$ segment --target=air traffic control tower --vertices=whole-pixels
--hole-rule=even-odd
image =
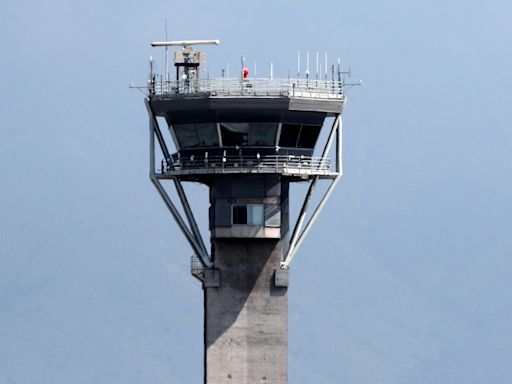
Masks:
[[[166,67],[164,75],[156,75],[152,59],[148,84],[143,87],[147,95],[145,102],[149,117],[150,141],[150,177],[193,251],[191,274],[202,282],[204,293],[204,382],[210,384],[232,383],[237,384],[287,384],[288,307],[287,300],[290,263],[342,174],[342,124],[341,115],[345,100],[343,72],[331,65],[322,76],[287,79],[249,77],[247,68],[242,68],[238,77],[200,78],[205,54],[195,49],[196,45],[219,44],[218,40],[157,42],[151,45],[166,47]],[[186,182],[201,183],[209,188],[209,243],[202,238],[183,187]],[[295,223],[289,224],[290,183],[310,183]],[[323,180],[328,180],[327,188],[315,207],[309,206],[315,187]],[[173,54],[175,74],[169,75],[167,50],[169,46],[179,47]],[[169,185],[176,189],[174,200],[168,192]],[[318,143],[323,126],[325,139]]]

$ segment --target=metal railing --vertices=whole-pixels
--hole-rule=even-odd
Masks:
[[[206,268],[201,262],[199,258],[195,255],[192,255],[190,259],[190,266],[192,271],[204,271]]]
[[[343,81],[325,80],[291,79],[279,79],[257,78],[244,80],[237,78],[210,78],[212,79],[168,81],[161,79],[154,79],[149,81],[148,87],[150,94],[175,96],[185,94],[190,94],[205,93],[211,96],[283,96],[309,98],[334,99],[344,99],[343,85]]]
[[[273,155],[257,156],[218,156],[204,157],[192,156],[188,158],[180,157],[175,157],[161,161],[161,173],[168,173],[190,171],[198,172],[203,171],[209,173],[239,172],[284,173],[315,174],[323,174],[331,172],[331,161],[327,158],[289,155],[287,156]]]
[[[202,281],[204,281],[205,277],[205,269],[209,269],[203,265],[200,260],[196,255],[192,255],[190,261],[190,270],[192,275],[196,277]]]

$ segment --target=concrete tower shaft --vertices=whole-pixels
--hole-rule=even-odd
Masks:
[[[210,188],[210,200],[211,204],[210,225],[212,237],[212,260],[215,266],[216,275],[204,280],[205,314],[205,375],[207,383],[270,383],[287,384],[287,336],[288,332],[287,291],[287,272],[280,269],[283,256],[283,245],[282,238],[287,239],[288,227],[288,195],[289,183],[278,175],[243,175],[218,177]]]
[[[282,255],[280,239],[259,239],[249,242],[242,239],[216,239],[213,243],[213,250],[215,254],[216,264],[221,274],[221,287],[209,287],[206,282],[204,289],[205,303],[205,353],[206,383],[270,383],[283,384],[287,383],[288,310],[287,303],[287,287],[275,285],[275,271],[279,269]]]

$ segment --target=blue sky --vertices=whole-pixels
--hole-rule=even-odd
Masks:
[[[512,379],[509,357],[512,353],[512,303],[510,222],[512,215],[512,145],[510,97],[512,57],[510,17],[512,4],[505,1],[367,1],[151,2],[90,1],[4,2],[0,5],[0,99],[0,172],[3,182],[0,194],[0,381],[8,383],[167,383],[200,382],[202,375],[202,292],[187,270],[190,252],[148,179],[147,118],[141,94],[128,88],[129,81],[145,82],[148,56],[155,53],[148,42],[163,39],[165,18],[170,39],[219,38],[223,44],[207,50],[212,73],[229,61],[235,65],[242,54],[263,73],[271,61],[281,77],[295,71],[296,49],[325,52],[351,66],[354,79],[364,78],[364,86],[350,91],[344,117],[344,178],[292,265],[290,296],[290,383],[509,383]],[[199,186],[188,188],[204,227],[208,199]]]

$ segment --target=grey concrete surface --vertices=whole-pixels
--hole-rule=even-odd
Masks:
[[[213,242],[215,257],[215,265],[221,272],[221,286],[217,288],[205,287],[205,382],[209,384],[231,383],[242,384],[268,383],[287,384],[287,366],[288,308],[286,287],[277,287],[274,283],[274,273],[281,261],[281,242],[271,239],[218,239]]]

